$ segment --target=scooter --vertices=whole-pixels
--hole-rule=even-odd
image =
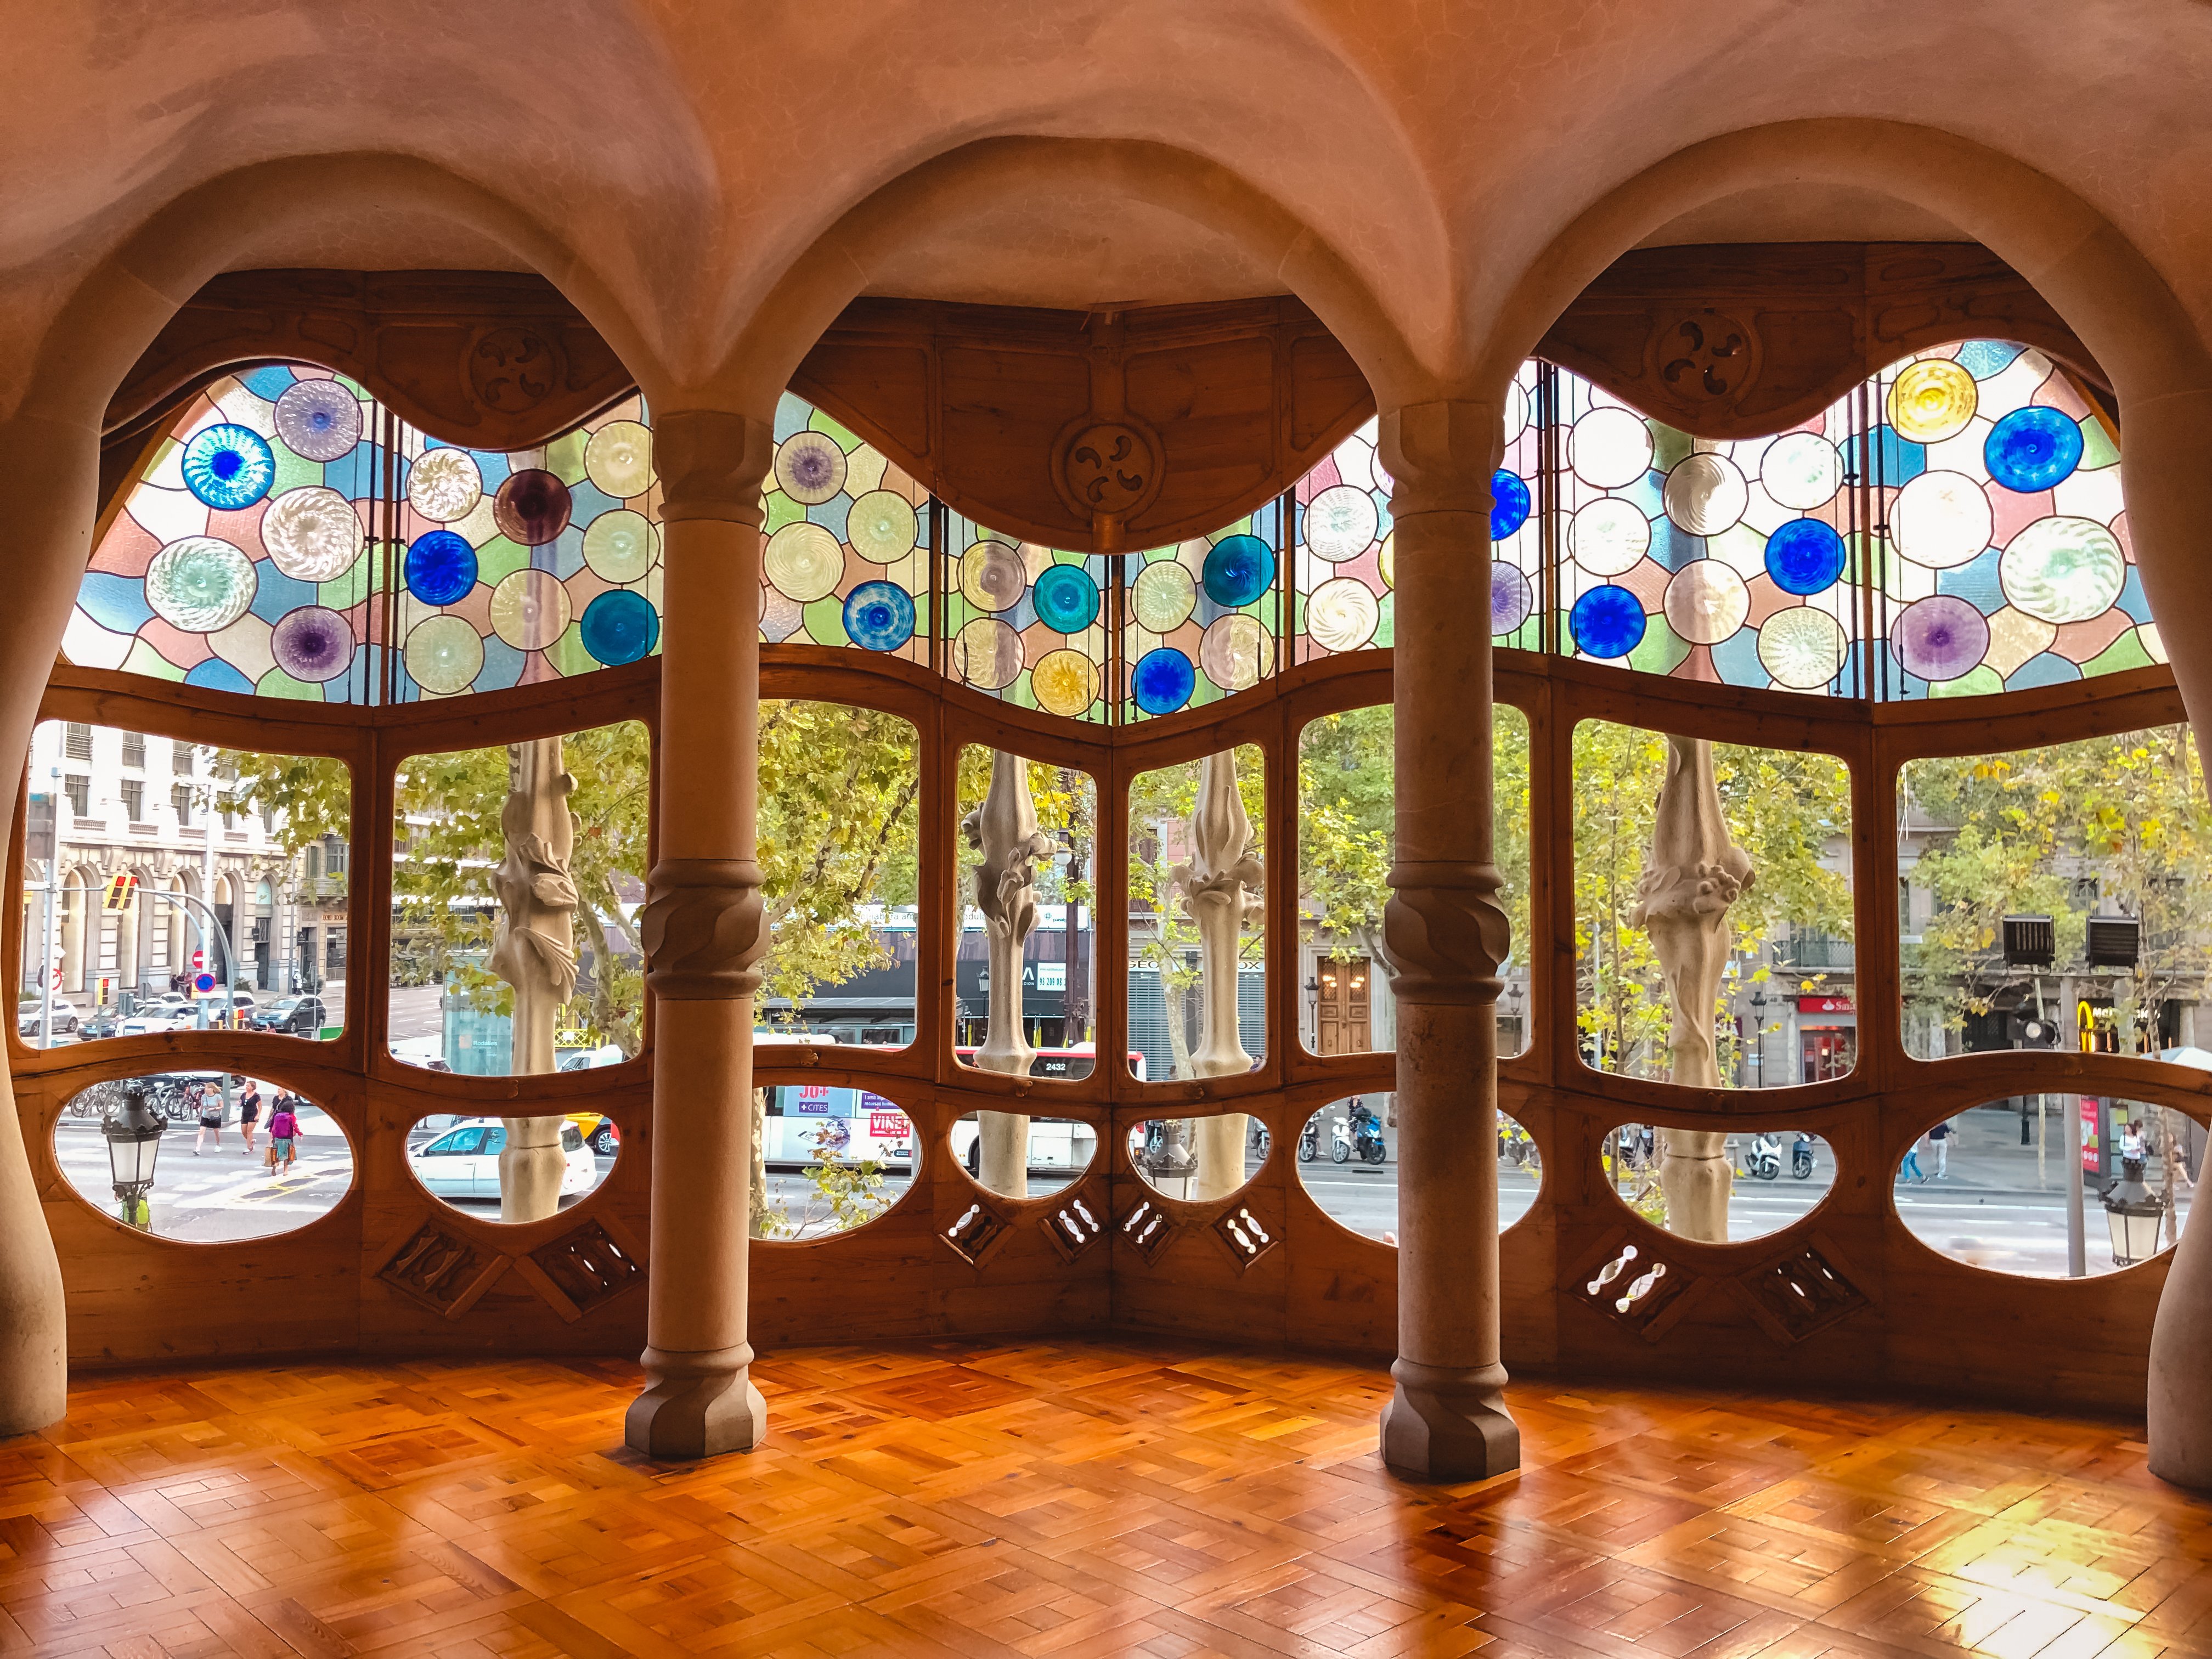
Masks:
[[[1367,1113],[1355,1119],[1352,1137],[1352,1151],[1368,1165],[1379,1166],[1384,1163],[1387,1156],[1385,1139],[1380,1121],[1372,1113]]]
[[[1307,1121],[1299,1135],[1297,1156],[1299,1161],[1310,1163],[1316,1160],[1318,1152],[1319,1115],[1316,1114]]]
[[[1341,1164],[1348,1163],[1353,1152],[1352,1138],[1346,1119],[1340,1117],[1331,1120],[1332,1146],[1332,1159],[1335,1164]]]
[[[1255,1117],[1251,1120],[1251,1125],[1248,1138],[1248,1144],[1260,1159],[1264,1161],[1270,1149],[1271,1137],[1267,1124]]]
[[[1812,1135],[1800,1132],[1792,1148],[1792,1175],[1794,1179],[1803,1180],[1808,1178],[1814,1171],[1814,1158]]]
[[[1759,1180],[1774,1181],[1780,1174],[1780,1145],[1778,1138],[1769,1132],[1759,1132],[1753,1139],[1747,1160],[1747,1174]]]

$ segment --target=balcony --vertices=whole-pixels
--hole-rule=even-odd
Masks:
[[[1775,964],[1779,969],[1803,971],[1854,971],[1856,964],[1856,943],[1822,933],[1796,934],[1776,946]]]

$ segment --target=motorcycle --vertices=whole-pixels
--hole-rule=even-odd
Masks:
[[[1332,1158],[1337,1164],[1346,1164],[1356,1157],[1369,1165],[1381,1165],[1388,1156],[1379,1121],[1371,1113],[1363,1112],[1350,1119],[1338,1118],[1332,1122]]]
[[[1318,1153],[1319,1115],[1316,1114],[1307,1121],[1300,1133],[1297,1155],[1299,1161],[1309,1163],[1315,1161]]]
[[[1812,1135],[1800,1132],[1792,1148],[1792,1175],[1794,1179],[1805,1180],[1812,1175],[1814,1165],[1814,1158]]]
[[[1780,1175],[1780,1142],[1775,1135],[1768,1132],[1760,1132],[1753,1137],[1747,1160],[1746,1174],[1760,1180],[1773,1181]]]
[[[1266,1159],[1270,1148],[1271,1138],[1267,1125],[1255,1117],[1250,1121],[1250,1127],[1248,1135],[1248,1146],[1262,1162]]]

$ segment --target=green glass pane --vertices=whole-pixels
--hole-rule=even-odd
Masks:
[[[144,639],[134,640],[122,665],[122,671],[179,683],[185,680],[187,671],[167,660]]]
[[[2083,453],[2078,467],[2082,470],[2097,469],[2118,464],[2120,459],[2119,452],[2100,422],[2093,415],[2079,422],[2084,438]]]
[[[2104,650],[2083,665],[2082,672],[2087,676],[2101,675],[2154,665],[2154,660],[2142,644],[2137,629],[2131,627]]]
[[[859,437],[822,410],[817,409],[812,411],[809,422],[809,428],[829,436],[848,454],[859,447],[861,441]]]
[[[579,430],[564,435],[550,443],[545,448],[544,468],[573,487],[583,482],[586,477],[585,457],[589,434]]]
[[[1928,695],[1932,697],[1979,696],[2001,692],[2004,688],[2002,679],[1993,668],[1984,663],[1954,680],[1929,684]]]
[[[592,672],[602,665],[589,654],[582,641],[580,618],[575,620],[544,653],[547,661],[564,676]]]
[[[477,550],[479,581],[495,586],[506,576],[529,565],[530,550],[503,537],[495,536]]]
[[[365,551],[340,577],[317,585],[318,603],[331,609],[342,611],[361,603],[368,597],[371,590],[372,559]]]
[[[323,686],[297,680],[279,668],[272,668],[256,683],[256,695],[313,702],[324,701]]]
[[[1650,616],[1644,638],[1629,655],[1628,665],[1635,670],[1660,674],[1670,673],[1689,655],[1690,643],[1679,637],[1662,614]]]
[[[781,489],[769,492],[765,495],[763,530],[769,534],[788,524],[805,520],[805,507]]]
[[[834,594],[805,605],[803,611],[805,633],[812,642],[825,646],[843,646],[851,643],[843,622],[842,598]]]

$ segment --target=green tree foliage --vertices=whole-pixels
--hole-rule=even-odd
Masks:
[[[1660,733],[1587,720],[1573,732],[1573,823],[1580,1029],[1586,1048],[1607,1069],[1658,1079],[1668,1075],[1670,1012],[1656,956],[1647,934],[1627,921],[1650,858],[1657,798],[1665,776],[1667,743]],[[1754,955],[1780,933],[1848,939],[1853,928],[1848,865],[1850,802],[1849,769],[1839,759],[1825,755],[1715,744],[1715,772],[1725,823],[1752,860],[1755,883],[1729,911],[1736,951]],[[1782,975],[1784,994],[1819,991],[1826,975],[1812,970]],[[1723,1031],[1719,1058],[1724,1079],[1736,1070],[1733,1022]],[[1752,982],[1773,978],[1769,965],[1747,966]]]
[[[1171,870],[1194,855],[1188,826],[1197,801],[1200,763],[1194,761],[1137,775],[1130,787],[1130,961],[1133,969],[1151,969],[1158,975],[1168,1026],[1174,1077],[1191,1076],[1189,1050],[1194,1012],[1193,994],[1200,978],[1199,934],[1187,905],[1172,886]],[[1267,867],[1264,763],[1258,747],[1247,744],[1235,750],[1239,793],[1254,830],[1249,852]],[[1258,962],[1263,951],[1257,894],[1248,894],[1246,923],[1239,939],[1240,962]]]
[[[759,851],[771,945],[763,963],[764,994],[802,1002],[819,984],[840,982],[887,959],[867,905],[911,902],[915,890],[918,758],[913,726],[891,714],[827,702],[768,702],[761,708]],[[416,943],[430,969],[486,1009],[511,1012],[512,992],[482,969],[496,917],[489,877],[501,854],[501,812],[507,792],[507,754],[503,745],[407,758],[396,780],[395,931]],[[580,893],[577,927],[593,962],[590,996],[564,1012],[563,1023],[635,1054],[641,1038],[642,970],[613,937],[631,928],[650,862],[651,753],[646,727],[632,721],[568,736],[563,762],[577,783],[569,802],[578,822],[571,872]],[[217,802],[235,810],[272,810],[283,845],[295,853],[325,836],[349,833],[350,780],[343,762],[226,750],[220,760],[237,770]]]
[[[1395,853],[1394,709],[1386,704],[1325,716],[1305,726],[1299,747],[1299,896],[1302,913],[1334,957],[1365,955],[1392,973],[1382,934],[1383,908],[1389,896],[1387,878]],[[1511,921],[1516,957],[1525,961],[1528,925],[1528,724],[1521,709],[1501,704],[1494,708],[1492,737],[1495,859],[1502,878],[1501,897]]]
[[[1902,952],[1908,1029],[1925,1050],[1942,1053],[1941,1030],[1960,1027],[1968,1013],[1985,1013],[2003,991],[2034,992],[2033,970],[2004,964],[2001,940],[2002,918],[2009,914],[2050,915],[2056,923],[2057,971],[2083,965],[2087,917],[2106,899],[2142,923],[2138,969],[2111,979],[2122,1032],[2169,999],[2200,1000],[2207,969],[2203,898],[2212,881],[2212,820],[2200,756],[2186,726],[2177,726],[2008,753],[1913,762],[1905,768],[1899,791],[1907,825],[1932,837],[1907,879],[1930,896],[1931,916]]]

